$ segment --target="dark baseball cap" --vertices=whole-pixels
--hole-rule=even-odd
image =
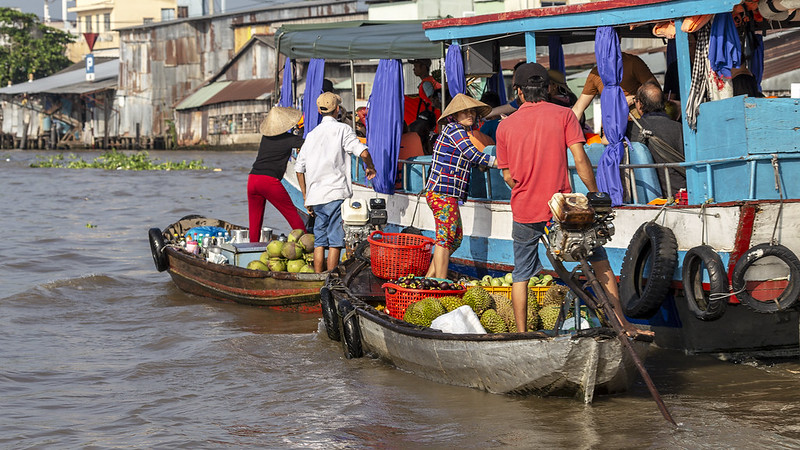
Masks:
[[[545,85],[549,84],[549,77],[547,69],[539,63],[526,63],[519,66],[514,73],[513,78],[513,85],[518,86],[522,86]]]

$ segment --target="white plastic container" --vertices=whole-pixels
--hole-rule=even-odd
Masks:
[[[344,201],[342,205],[342,209],[341,213],[343,221],[345,225],[356,226],[367,225],[369,218],[367,202],[365,200],[358,198],[351,198]]]

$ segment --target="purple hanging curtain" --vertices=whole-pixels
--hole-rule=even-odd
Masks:
[[[729,13],[720,13],[715,16],[712,23],[709,41],[709,59],[712,70],[717,73],[727,78],[731,78],[731,69],[740,67],[741,63],[741,42],[731,14]]]
[[[372,180],[373,188],[376,192],[390,195],[394,193],[401,136],[403,129],[404,93],[404,85],[402,73],[402,63],[398,60],[389,60],[383,59],[379,61],[369,101],[369,119],[367,123],[367,141],[370,154],[377,172],[376,177]]]
[[[500,104],[503,105],[507,103],[507,96],[505,83],[504,78],[501,67],[497,73],[490,77],[488,83],[489,89],[497,93],[499,97]]]
[[[292,84],[294,75],[290,58],[286,58],[283,73],[283,77],[279,103],[278,106],[285,107],[293,107],[294,105]]]
[[[749,69],[755,78],[758,87],[758,91],[762,92],[761,83],[763,78],[764,64],[764,51],[763,36],[757,33],[755,36],[756,45],[749,65]]]
[[[317,98],[322,92],[322,87],[324,76],[324,69],[325,61],[322,59],[310,59],[306,79],[306,83],[303,101],[302,110],[304,114],[304,137],[318,125],[321,119],[321,116],[318,111],[316,103]]]
[[[464,95],[466,86],[463,61],[460,46],[457,44],[453,44],[449,46],[446,54],[445,63],[445,67],[447,84],[450,95],[453,97],[460,93]]]
[[[548,36],[549,56],[549,61],[550,69],[559,71],[560,73],[565,74],[565,65],[562,41],[560,36]]]
[[[623,190],[620,176],[619,167],[624,155],[624,142],[629,108],[623,91],[619,84],[622,78],[623,72],[622,58],[617,33],[612,27],[601,27],[596,30],[595,51],[598,71],[604,87],[601,96],[602,124],[606,137],[609,142],[598,163],[596,180],[599,190],[610,194],[614,206],[621,205],[623,200]]]

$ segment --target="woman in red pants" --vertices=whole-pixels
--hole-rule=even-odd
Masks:
[[[249,213],[249,234],[251,243],[259,241],[266,201],[270,202],[286,219],[292,229],[305,229],[305,225],[285,188],[281,182],[293,148],[300,148],[305,140],[300,137],[289,132],[296,126],[302,116],[302,112],[293,108],[280,107],[276,106],[272,108],[260,126],[262,137],[257,157],[248,178],[247,190]]]

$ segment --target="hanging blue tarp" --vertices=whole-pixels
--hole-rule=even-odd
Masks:
[[[763,36],[756,34],[755,39],[756,45],[748,68],[755,78],[759,93],[762,91],[761,83],[763,78],[764,64],[764,51]]]
[[[561,37],[556,35],[552,35],[548,37],[549,55],[549,61],[550,69],[555,70],[563,74],[566,74],[565,69],[565,63],[562,42]]]
[[[504,105],[508,102],[507,99],[506,86],[502,70],[502,66],[498,72],[489,78],[488,82],[489,86],[489,90],[496,92],[498,95],[500,104]]]
[[[446,53],[445,64],[446,78],[449,92],[452,97],[455,97],[458,93],[464,94],[466,89],[466,84],[464,70],[463,60],[460,47],[458,44],[451,44]]]
[[[620,177],[619,166],[624,155],[624,143],[627,124],[628,106],[623,90],[619,85],[623,75],[623,68],[619,42],[616,31],[611,27],[601,27],[596,30],[595,45],[595,50],[598,72],[604,87],[601,96],[602,124],[606,137],[609,142],[598,163],[596,180],[599,190],[610,194],[614,206],[621,205],[623,200],[623,190]]]
[[[741,63],[741,42],[731,14],[729,13],[720,13],[715,16],[712,23],[709,41],[709,58],[711,69],[715,72],[727,78],[731,78],[731,69],[740,67]]]
[[[401,137],[403,129],[404,93],[404,85],[402,71],[402,63],[398,60],[393,60],[380,59],[369,101],[369,119],[367,123],[367,145],[376,170],[376,177],[372,180],[373,188],[377,193],[394,194]]]
[[[321,119],[321,116],[318,111],[316,103],[317,98],[322,92],[322,87],[324,76],[324,70],[325,60],[321,59],[311,59],[309,62],[302,108],[304,115],[304,137],[318,125]]]
[[[291,58],[286,58],[283,72],[283,76],[280,99],[278,106],[285,107],[294,107],[293,88],[292,90],[294,73],[292,69]]]

